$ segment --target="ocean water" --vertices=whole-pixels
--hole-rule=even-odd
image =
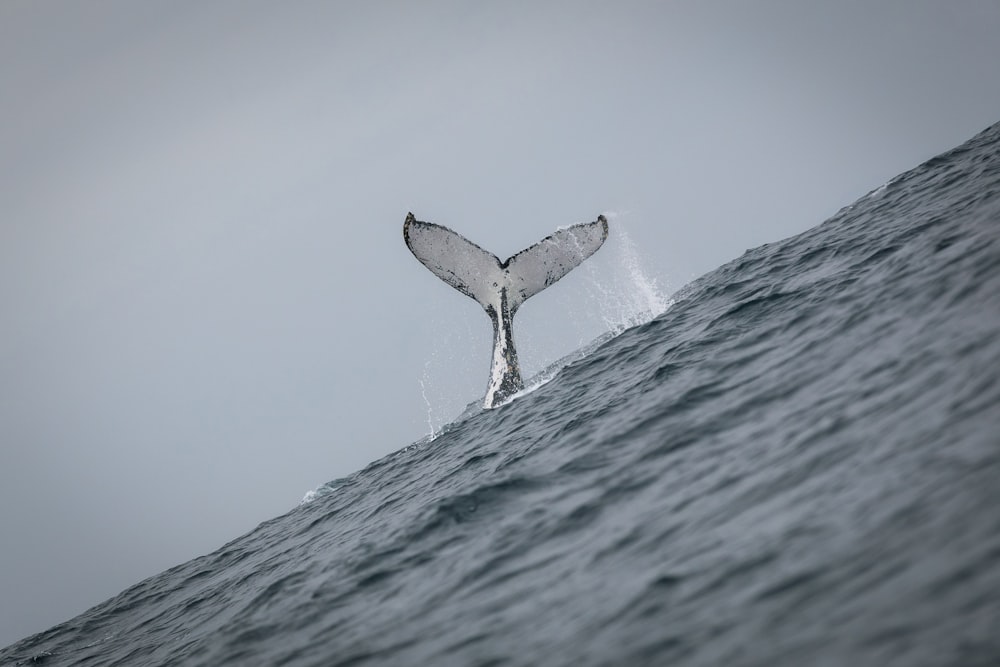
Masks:
[[[0,664],[129,665],[998,665],[1000,657],[1000,123],[962,145],[888,182],[807,233],[754,249],[682,289],[663,315],[594,345],[533,391],[496,410],[472,410],[439,432],[321,488],[313,499],[211,553],[152,577],[69,621],[0,651]]]

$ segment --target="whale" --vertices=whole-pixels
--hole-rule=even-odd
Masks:
[[[411,211],[406,217],[403,228],[404,241],[416,259],[443,281],[480,304],[490,318],[493,329],[493,349],[489,381],[483,404],[485,408],[499,407],[524,388],[513,337],[513,317],[526,300],[559,280],[600,248],[608,237],[608,221],[602,214],[593,222],[577,224],[560,229],[531,246],[502,261],[496,256],[448,228],[431,222],[418,221]]]

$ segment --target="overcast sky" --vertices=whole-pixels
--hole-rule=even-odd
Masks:
[[[522,360],[534,371],[596,336],[641,286],[624,271],[629,240],[663,295],[752,247],[810,229],[866,192],[1000,119],[1000,3],[983,1],[674,2],[171,2],[6,0],[0,4],[0,569],[0,646],[61,622],[144,578],[213,549],[296,505],[305,492],[416,440],[485,393],[491,325],[478,306],[431,275],[406,251],[400,230],[406,213],[450,226],[503,259],[562,226],[613,213],[609,243],[585,265],[525,305],[514,324]]]

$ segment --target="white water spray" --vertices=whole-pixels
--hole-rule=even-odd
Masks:
[[[630,328],[650,321],[664,312],[674,303],[663,295],[658,280],[650,276],[644,268],[639,252],[616,213],[605,213],[606,217],[612,222],[612,235],[615,240],[614,246],[617,256],[610,271],[599,272],[596,267],[587,267],[591,291],[595,296],[606,331],[616,335]]]
[[[424,365],[423,375],[419,382],[421,389],[421,394],[426,406],[427,412],[428,434],[431,440],[436,436],[436,432],[433,417],[433,407],[427,395],[427,386],[430,382],[429,371],[431,359],[428,359]]]

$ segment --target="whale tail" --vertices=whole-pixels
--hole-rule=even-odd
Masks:
[[[608,222],[602,214],[593,222],[574,225],[557,231],[539,242],[501,262],[499,258],[444,226],[416,220],[411,212],[406,217],[403,231],[405,243],[417,259],[434,274],[456,289],[477,301],[491,318],[494,332],[492,367],[484,407],[495,407],[523,388],[512,331],[512,319],[518,308],[529,298],[556,282],[599,249],[608,236]]]

